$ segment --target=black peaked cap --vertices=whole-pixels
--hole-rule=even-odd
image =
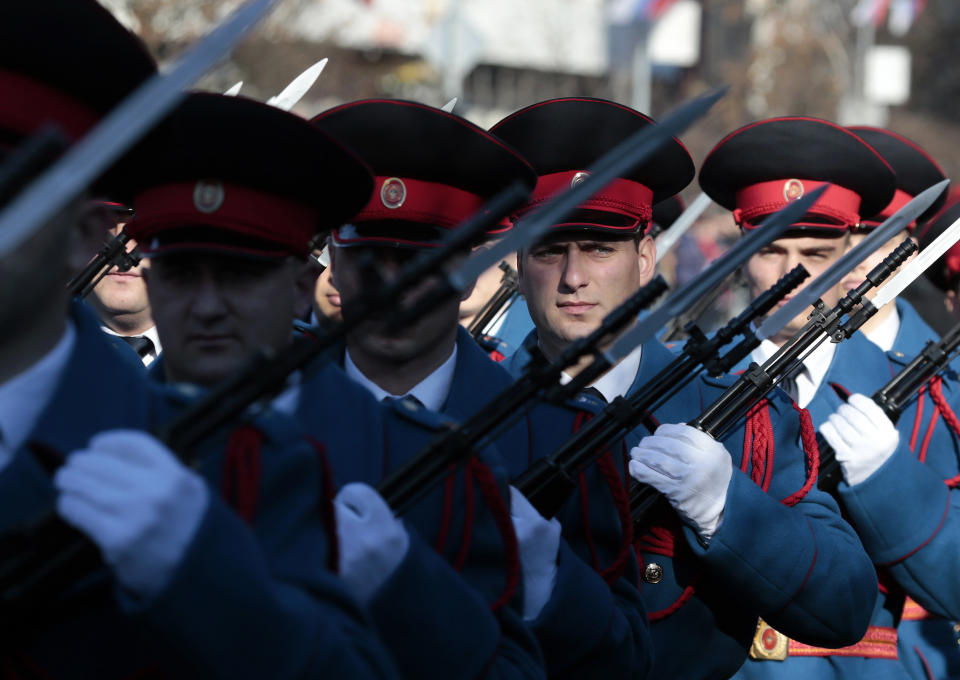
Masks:
[[[891,168],[873,148],[847,129],[825,120],[805,117],[783,117],[756,122],[734,131],[717,144],[707,157],[700,170],[699,181],[701,187],[715,202],[730,210],[737,208],[736,195],[738,190],[752,185],[775,180],[795,178],[830,182],[857,193],[861,197],[860,216],[871,216],[881,211],[889,202],[895,190],[895,177]]]
[[[886,129],[864,126],[850,126],[849,129],[875,149],[892,168],[896,176],[896,188],[912,196],[916,196],[924,190],[946,178],[938,163],[924,150],[912,140]],[[924,222],[939,211],[948,197],[946,191],[939,196],[937,201],[918,218],[917,222]]]
[[[448,185],[488,199],[519,178],[532,188],[536,177],[527,162],[514,150],[486,131],[461,117],[421,103],[401,100],[368,99],[347,103],[324,112],[313,118],[311,123],[356,152],[378,176],[393,176]]]
[[[654,120],[628,107],[604,99],[574,97],[548,100],[524,108],[506,117],[491,128],[492,132],[518,150],[534,168],[539,176],[574,170],[584,170],[640,129],[655,124]],[[672,138],[650,160],[622,178],[645,185],[653,191],[653,204],[657,203],[679,192],[691,182],[695,174],[695,166],[688,152],[676,138]]]
[[[7,0],[0,4],[0,69],[13,71],[54,88],[102,115],[118,104],[136,87],[156,71],[155,62],[140,39],[125,28],[102,6],[94,0]]]

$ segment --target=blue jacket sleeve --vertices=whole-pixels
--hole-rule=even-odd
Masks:
[[[421,541],[415,533],[411,533],[410,549],[398,568],[376,593],[369,606],[374,623],[387,647],[392,650],[401,675],[410,678],[543,678],[543,668],[535,644],[523,645],[524,639],[529,639],[515,613],[494,614],[480,595],[465,583],[449,564]],[[518,635],[506,635],[511,626]]]
[[[766,621],[785,634],[807,644],[834,648],[858,642],[867,629],[877,590],[876,573],[855,532],[842,518],[833,498],[813,487],[795,506],[789,507],[780,501],[803,487],[807,476],[806,456],[798,445],[799,421],[791,410],[777,418],[775,465],[770,492],[766,492],[736,468],[729,487],[721,526],[705,549],[699,542],[694,532],[686,528],[689,545],[729,587],[741,593],[745,602],[751,602]]]
[[[919,461],[901,445],[893,455],[865,481],[853,487],[841,482],[838,494],[870,557],[879,565],[884,566],[908,593],[930,612],[949,618],[960,618],[960,583],[944,565],[952,562],[960,552],[960,496],[946,485],[935,470]]]
[[[557,581],[551,597],[537,618],[529,623],[544,651],[550,677],[582,677],[587,674],[603,677],[621,677],[628,668],[630,677],[645,678],[652,664],[652,648],[645,611],[636,588],[629,587],[622,579],[610,586],[590,567],[574,554],[566,542],[562,540],[558,561]]]

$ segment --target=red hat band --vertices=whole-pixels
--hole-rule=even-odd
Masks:
[[[319,220],[316,211],[300,203],[246,187],[211,180],[170,184],[150,189],[137,196],[134,202],[135,217],[126,227],[127,233],[141,244],[149,254],[151,240],[169,230],[198,226],[218,227],[226,231],[278,244],[291,253],[305,256],[308,252],[308,243],[315,234]]]
[[[24,136],[32,134],[45,122],[55,123],[73,140],[80,138],[99,121],[100,116],[92,110],[68,96],[53,88],[12,71],[0,69],[0,127]]]
[[[399,177],[376,176],[374,185],[375,189],[368,203],[352,221],[356,224],[368,221],[394,220],[426,224],[447,229],[453,228],[476,213],[484,205],[484,199],[480,196],[446,184]]]
[[[803,179],[788,179],[757,183],[736,191],[737,208],[732,212],[738,225],[745,230],[755,229],[758,225],[754,221],[778,211],[790,202],[798,199],[806,193],[829,183],[820,181]],[[862,198],[856,192],[831,183],[826,192],[807,210],[807,215],[823,219],[828,222],[806,221],[796,222],[795,226],[802,228],[837,230],[845,230],[856,226],[860,221],[859,210]]]
[[[944,257],[944,273],[947,279],[951,280],[959,274],[960,274],[960,242],[952,246],[946,253]]]
[[[914,198],[914,196],[900,189],[896,189],[893,199],[875,219],[863,220],[860,226],[861,230],[868,230],[879,226],[882,222],[891,217]],[[906,226],[909,231],[913,231],[917,225],[915,220]]]
[[[605,225],[597,225],[605,229],[614,229],[633,232],[640,224],[647,224],[652,218],[653,191],[649,187],[631,180],[617,178],[596,194],[579,205],[579,209],[613,213],[632,219],[633,223],[620,227]],[[572,170],[543,175],[539,177],[531,198],[523,209],[523,213],[529,212],[558,194],[574,186],[590,174],[585,171],[576,171]],[[554,226],[565,226],[566,222]]]

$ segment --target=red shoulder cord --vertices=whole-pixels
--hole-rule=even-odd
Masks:
[[[245,424],[234,429],[229,438],[223,463],[222,485],[221,494],[227,502],[247,524],[252,524],[255,516],[258,501],[261,471],[261,449],[263,434],[251,425]]]
[[[816,483],[818,477],[820,462],[819,448],[817,443],[816,434],[811,417],[808,411],[794,403],[793,406],[799,415],[801,443],[805,455],[807,468],[806,480],[802,488],[793,494],[781,500],[782,504],[791,507],[797,504],[806,496]]]
[[[336,516],[333,502],[336,492],[333,480],[333,474],[326,451],[325,445],[310,435],[306,435],[306,439],[316,453],[319,465],[320,483],[320,515],[327,535],[329,548],[328,559],[328,566],[335,574],[339,571],[339,544],[336,526]]]
[[[579,474],[578,481],[580,492],[580,506],[585,536],[591,555],[594,568],[608,584],[612,584],[620,578],[626,568],[633,540],[633,526],[628,495],[624,481],[617,470],[610,451],[606,450],[597,461],[596,465],[608,487],[616,509],[621,527],[621,536],[616,556],[609,566],[601,567],[592,532],[586,477],[584,473]],[[592,414],[582,411],[577,413],[572,431],[575,435],[582,426],[592,418]]]
[[[935,416],[938,411],[956,438],[960,438],[960,421],[952,409],[942,393],[942,378],[936,375],[929,383],[929,393],[935,405]],[[954,488],[960,484],[960,475],[958,475],[944,480],[946,485],[951,488]],[[925,459],[926,448],[929,438],[929,434],[925,439],[923,453]]]
[[[506,565],[506,583],[503,591],[497,600],[491,604],[491,610],[496,612],[509,602],[514,595],[520,582],[520,564],[518,543],[510,513],[491,470],[486,464],[476,458],[472,458],[467,467],[476,481],[482,497],[491,511],[495,522],[502,538]]]
[[[775,447],[775,435],[769,411],[769,402],[764,399],[749,410],[745,424],[744,454],[741,460],[741,470],[766,492],[771,485]],[[819,465],[819,451],[816,441],[816,435],[809,412],[794,403],[793,405],[799,416],[801,441],[806,460],[806,479],[802,488],[781,501],[784,505],[794,506],[804,498],[816,482]],[[676,531],[660,528],[655,528],[636,543],[637,554],[643,571],[642,550],[671,557],[675,554]],[[648,617],[650,621],[662,620],[679,610],[694,595],[696,586],[705,572],[701,568],[675,602],[665,609],[649,613]]]

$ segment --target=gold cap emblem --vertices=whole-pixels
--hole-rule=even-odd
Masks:
[[[198,181],[195,186],[193,194],[193,200],[195,208],[200,212],[206,214],[211,214],[221,207],[225,198],[225,192],[222,183],[215,181]]]
[[[384,206],[389,209],[396,209],[402,206],[406,198],[407,193],[405,185],[400,178],[392,177],[385,180],[381,188],[380,195],[381,201]]]
[[[797,179],[791,179],[784,182],[783,192],[784,200],[789,202],[801,198],[805,192],[805,188],[802,182]]]

